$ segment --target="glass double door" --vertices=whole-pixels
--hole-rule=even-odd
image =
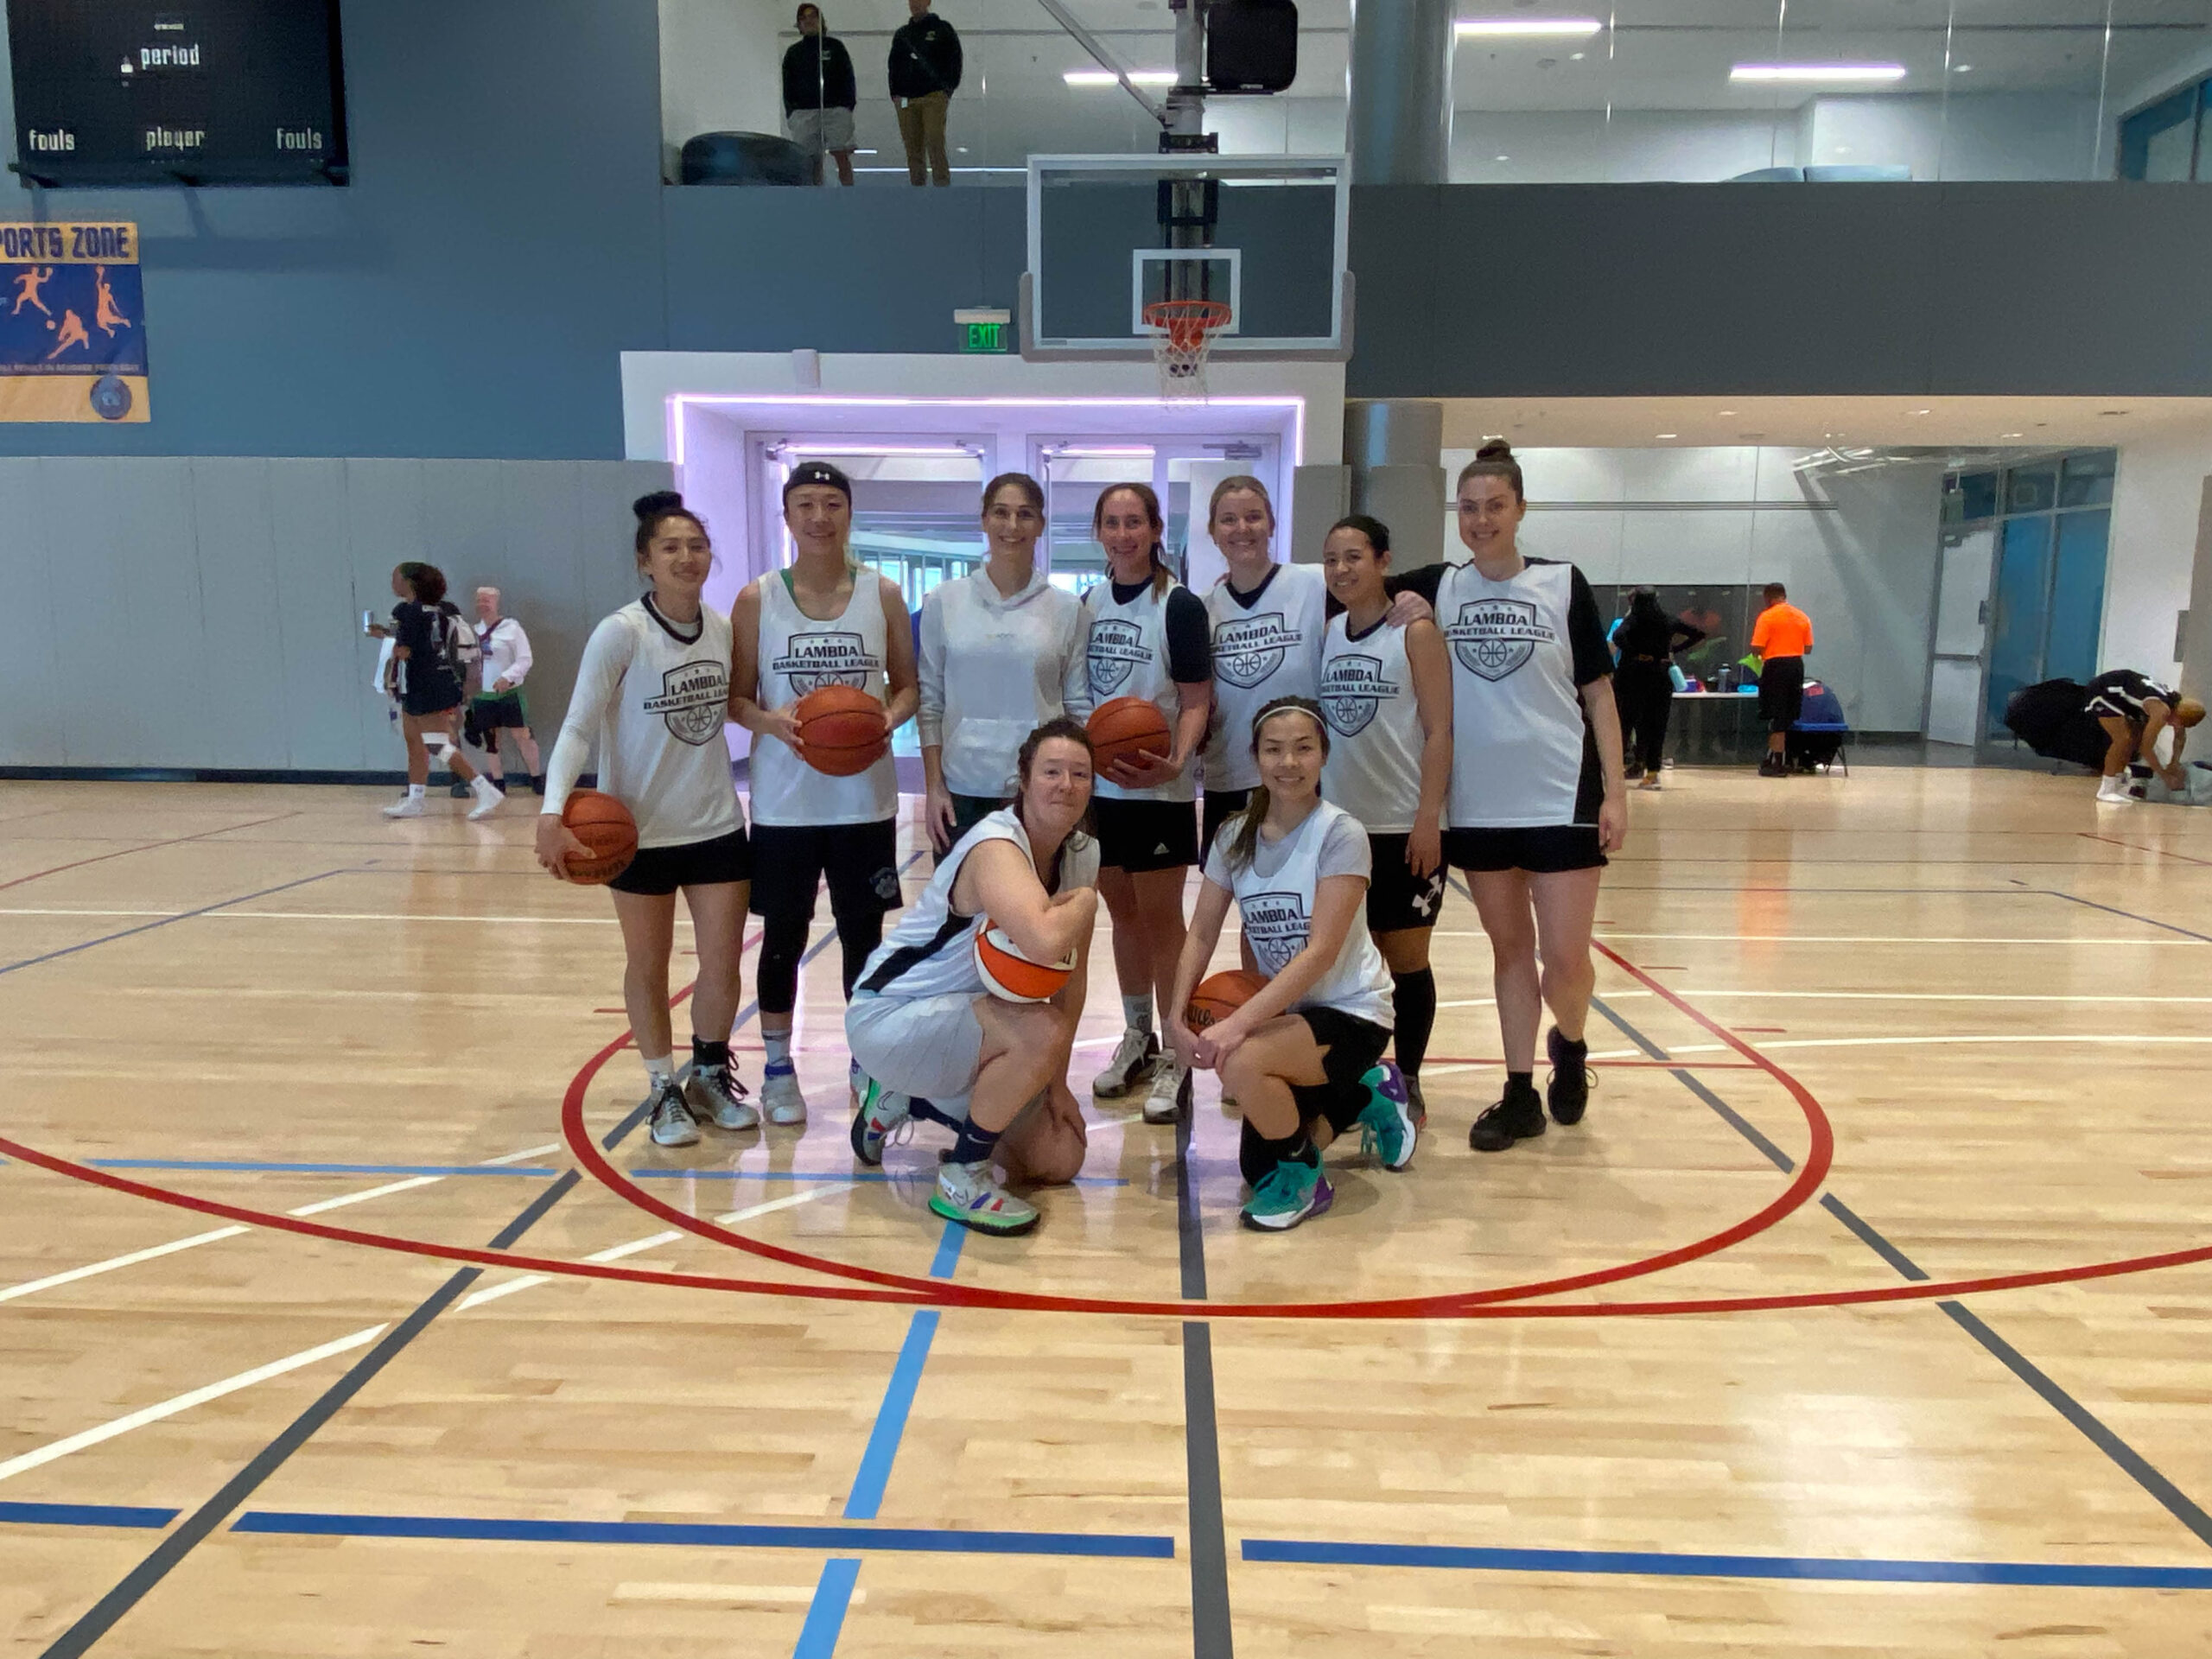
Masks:
[[[2110,515],[2107,508],[2016,516],[2001,521],[1991,594],[1983,730],[1992,737],[2002,733],[2005,703],[2015,691],[2043,680],[2063,677],[2086,682],[2096,673]]]

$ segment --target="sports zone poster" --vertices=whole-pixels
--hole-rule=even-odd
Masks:
[[[143,422],[149,419],[147,354],[137,226],[130,223],[33,223],[0,222],[0,422]]]

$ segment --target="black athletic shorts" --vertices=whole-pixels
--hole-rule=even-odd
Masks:
[[[1200,837],[1201,860],[1212,848],[1223,824],[1231,817],[1243,810],[1249,801],[1251,791],[1219,791],[1209,789],[1203,793]]]
[[[1443,851],[1447,865],[1470,873],[1518,870],[1532,874],[1550,874],[1606,866],[1596,824],[1572,824],[1530,827],[1454,828],[1443,832]]]
[[[947,854],[985,817],[1007,804],[997,798],[979,798],[954,792],[950,795],[955,813],[951,837]]]
[[[496,742],[499,730],[514,728],[528,733],[529,722],[524,690],[518,686],[503,693],[479,695],[470,700],[464,715],[463,739],[475,747],[487,748]]]
[[[698,842],[639,850],[630,865],[608,885],[615,890],[640,895],[668,895],[687,887],[742,882],[752,879],[754,855],[746,831],[742,827],[722,836]]]
[[[765,918],[781,916],[810,922],[814,915],[817,887],[826,878],[834,916],[848,917],[889,912],[903,906],[896,846],[896,819],[856,824],[797,826],[752,826],[755,874],[750,905],[752,914]]]
[[[1359,1080],[1381,1060],[1394,1034],[1389,1028],[1335,1009],[1324,1007],[1296,1010],[1324,1051],[1325,1084],[1315,1085],[1290,1085],[1302,1126],[1324,1117],[1338,1135],[1350,1132],[1368,1100]],[[1274,1166],[1252,1125],[1247,1119],[1242,1127],[1239,1166],[1248,1185],[1263,1178]]]
[[[1440,862],[1427,878],[1416,877],[1405,860],[1409,835],[1370,834],[1371,871],[1366,897],[1366,925],[1372,934],[1433,927],[1437,922],[1445,887],[1446,863]]]
[[[1198,862],[1198,815],[1194,803],[1094,797],[1090,810],[1099,846],[1102,868],[1117,868],[1132,874],[1190,866]]]
[[[427,718],[449,713],[461,706],[462,698],[457,684],[449,675],[415,677],[427,682],[419,688],[410,682],[402,692],[399,700],[404,714],[417,718]]]
[[[1758,692],[1758,710],[1770,734],[1786,733],[1800,716],[1803,705],[1804,667],[1802,657],[1783,657],[1767,659],[1762,667]]]

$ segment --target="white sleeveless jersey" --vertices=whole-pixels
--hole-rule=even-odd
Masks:
[[[593,747],[596,747],[598,787],[630,808],[643,849],[681,846],[718,838],[745,827],[731,776],[731,758],[726,734],[730,636],[728,617],[703,608],[696,636],[687,641],[643,599],[625,606],[600,622],[587,642],[552,767],[544,812],[558,813]]]
[[[1088,664],[1094,709],[1120,696],[1136,696],[1155,703],[1166,718],[1172,735],[1179,716],[1180,697],[1170,671],[1166,626],[1166,599],[1180,587],[1172,583],[1162,592],[1149,582],[1126,605],[1116,601],[1110,580],[1102,581],[1084,595],[1084,605],[1090,616]],[[1196,797],[1195,769],[1186,768],[1179,779],[1150,789],[1128,789],[1099,776],[1094,793],[1101,798],[1190,803]]]
[[[1205,596],[1213,657],[1213,705],[1205,758],[1205,781],[1209,791],[1248,791],[1259,784],[1257,763],[1251,751],[1251,721],[1268,702],[1287,696],[1315,696],[1325,614],[1325,579],[1317,565],[1276,564],[1259,596],[1247,607],[1224,578]]]
[[[1330,620],[1321,656],[1319,696],[1332,743],[1322,772],[1323,798],[1354,815],[1371,834],[1398,835],[1411,832],[1420,804],[1421,759],[1425,739],[1406,647],[1405,629],[1383,619],[1357,639],[1351,639],[1345,614]]]
[[[852,596],[842,615],[825,622],[803,613],[782,571],[760,579],[761,602],[757,657],[759,685],[756,699],[765,709],[780,709],[821,686],[840,683],[886,699],[887,625],[878,572],[865,565],[855,569]],[[756,823],[785,827],[874,823],[895,817],[898,789],[893,760],[887,753],[864,772],[847,778],[818,772],[777,738],[764,738],[754,741],[751,769],[753,817]]]
[[[1569,624],[1576,569],[1569,563],[1529,560],[1522,570],[1502,582],[1486,579],[1472,563],[1449,565],[1440,578],[1433,612],[1450,652],[1453,695],[1453,767],[1446,821],[1454,828],[1556,826],[1595,822],[1596,767],[1575,673],[1576,653]]]
[[[1258,969],[1271,979],[1306,947],[1318,886],[1319,855],[1332,821],[1351,816],[1324,799],[1301,825],[1273,850],[1281,860],[1269,874],[1261,874],[1256,862],[1230,872],[1244,938],[1251,946]],[[1335,963],[1293,1007],[1332,1008],[1385,1027],[1394,1023],[1392,980],[1365,925],[1363,913],[1357,912]]]
[[[953,995],[981,995],[985,989],[975,963],[972,938],[985,919],[981,914],[963,917],[951,908],[952,890],[967,856],[987,842],[1005,841],[1015,844],[1027,858],[1034,855],[1025,830],[1011,808],[1001,808],[982,817],[939,864],[923,892],[910,902],[895,928],[869,957],[856,984],[856,990],[906,1000]],[[1078,830],[1062,845],[1055,894],[1096,885],[1099,866],[1097,842]]]

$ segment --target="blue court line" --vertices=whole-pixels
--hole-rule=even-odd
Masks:
[[[858,1558],[834,1556],[824,1567],[794,1651],[794,1659],[830,1659],[835,1649],[861,1565]]]
[[[270,895],[308,885],[340,874],[353,873],[349,867],[343,867],[230,898],[10,963],[0,965],[0,976],[60,958],[111,943]]]
[[[1173,1559],[1174,1540],[1168,1536],[854,1526],[559,1521],[454,1516],[417,1516],[255,1510],[241,1515],[231,1530],[246,1534],[429,1540],[805,1549],[840,1552],[861,1548],[900,1553],[1014,1554],[1100,1558]]]
[[[1241,1548],[1247,1561],[1330,1566],[1404,1567],[1499,1572],[1839,1581],[1932,1583],[2114,1588],[2212,1589],[2212,1568],[2202,1567],[1830,1558],[1354,1543],[1247,1538]]]
[[[921,1309],[911,1314],[908,1329],[881,1402],[842,1514],[847,1520],[871,1521],[877,1516],[939,1321],[938,1309]],[[929,1275],[949,1280],[954,1274],[968,1229],[948,1219]]]
[[[19,1502],[0,1502],[0,1523],[74,1527],[161,1529],[174,1522],[181,1511],[173,1509],[118,1505]]]

